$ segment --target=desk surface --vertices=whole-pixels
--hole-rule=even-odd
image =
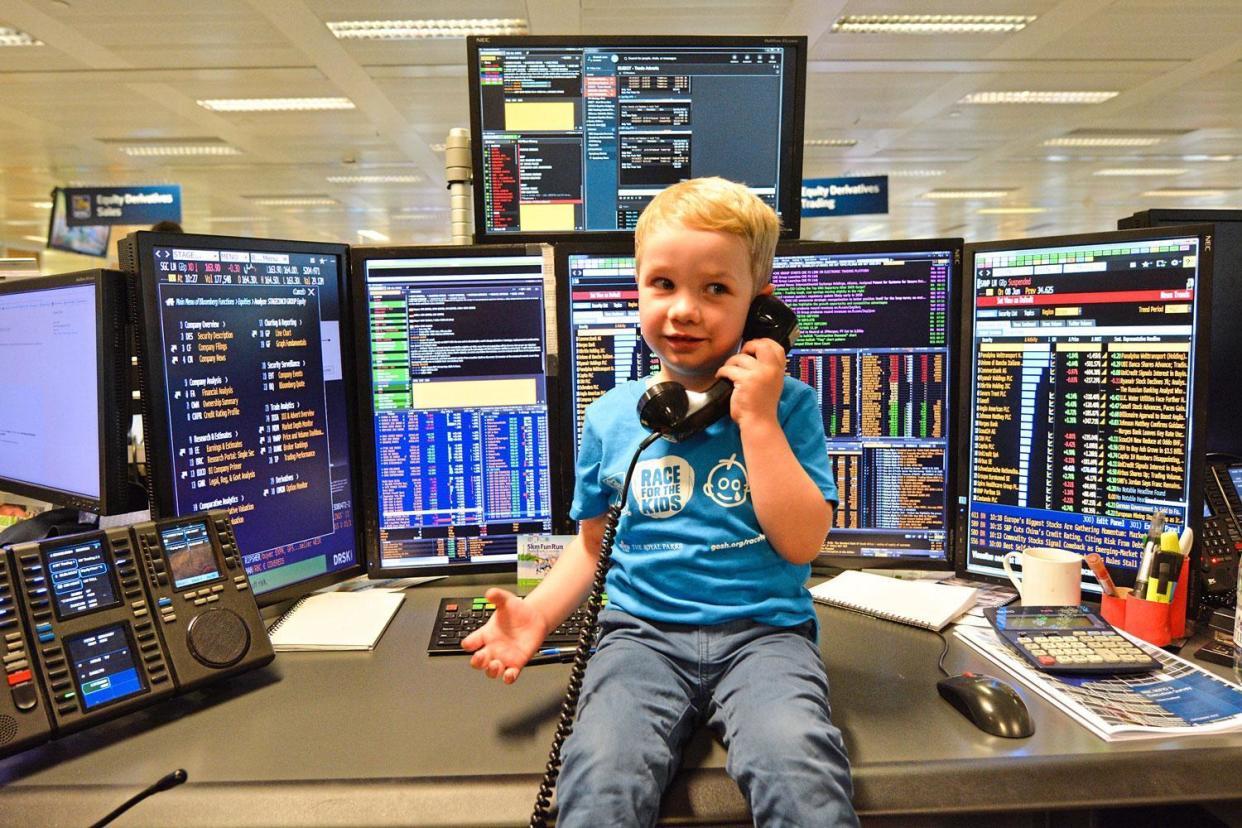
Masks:
[[[21,815],[22,825],[89,824],[173,768],[186,768],[189,783],[142,802],[116,824],[220,825],[225,824],[525,824],[539,782],[569,668],[562,664],[530,668],[513,687],[485,679],[459,657],[427,657],[425,649],[440,596],[482,593],[483,586],[455,584],[410,589],[401,611],[373,653],[281,653],[269,667],[0,761],[0,813]],[[945,665],[952,672],[972,669],[1011,679],[1030,707],[1037,731],[1030,739],[1010,740],[983,734],[939,698],[935,688],[940,641],[931,632],[820,606],[822,648],[830,680],[834,720],[844,732],[853,765],[856,806],[862,815],[939,814],[1242,799],[1236,769],[1242,765],[1242,734],[1104,743],[961,643],[954,640]],[[664,812],[703,822],[748,821],[743,797],[724,771],[724,750],[701,731],[688,748],[685,765],[665,800]]]

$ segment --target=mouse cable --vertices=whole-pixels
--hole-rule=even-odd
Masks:
[[[123,803],[100,820],[92,824],[90,828],[100,828],[110,823],[126,811],[153,794],[170,789],[185,782],[189,776],[184,769],[177,769],[167,774]]]
[[[938,668],[946,677],[951,676],[943,664],[949,649],[949,641],[942,631],[938,630],[934,630],[935,634],[939,637],[942,643],[942,647],[937,664]]]

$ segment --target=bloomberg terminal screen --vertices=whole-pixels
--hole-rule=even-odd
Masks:
[[[369,259],[365,265],[370,341],[370,385],[372,398],[381,568],[454,565],[467,572],[472,564],[516,563],[518,534],[552,531],[547,392],[545,370],[545,312],[542,255]]]
[[[483,229],[487,234],[633,230],[639,214],[652,197],[667,186],[692,177],[717,175],[744,183],[780,214],[779,192],[799,184],[782,180],[782,150],[792,139],[795,56],[783,46],[635,46],[480,46],[477,65],[482,158]]]
[[[954,254],[948,249],[893,252],[788,255],[776,257],[772,279],[776,295],[798,314],[800,334],[789,356],[789,374],[814,387],[819,397],[829,455],[840,497],[824,553],[876,557],[945,559],[948,515],[946,484],[949,456],[946,388],[950,387],[948,309]]]
[[[1171,526],[1184,527],[1188,511],[1190,456],[1189,414],[1193,393],[1192,357],[1196,343],[1199,241],[1197,237],[977,251],[974,260],[970,376],[973,404],[970,411],[967,567],[969,572],[1003,577],[1002,555],[1030,546],[1053,546],[1081,553],[1099,551],[1109,566],[1135,571],[1152,512],[1163,509]],[[1083,589],[1100,590],[1094,579],[1083,578]]]
[[[825,553],[944,559],[948,508],[945,489],[948,454],[946,391],[948,387],[948,305],[952,275],[952,250],[776,256],[772,275],[776,295],[798,313],[801,333],[788,358],[788,373],[814,387],[818,395],[840,499]],[[639,334],[635,261],[632,256],[586,252],[567,255],[570,308],[569,319],[570,381],[576,448],[587,405],[618,384],[659,370],[658,360]]]
[[[356,564],[346,398],[342,369],[339,257],[302,251],[293,246],[281,251],[164,246],[152,248],[165,376],[167,426],[169,430],[175,514],[227,508],[253,589],[258,594]]]

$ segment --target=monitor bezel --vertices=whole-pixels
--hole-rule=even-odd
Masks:
[[[286,253],[291,247],[310,254],[335,256],[337,263],[340,340],[346,421],[344,438],[350,451],[350,478],[355,562],[347,567],[255,594],[260,608],[293,599],[313,591],[365,573],[362,539],[358,517],[357,428],[352,402],[355,398],[354,377],[347,367],[354,364],[351,295],[349,285],[349,246],[345,244],[293,240],[137,231],[120,242],[123,265],[132,268],[134,318],[138,329],[139,373],[142,395],[141,408],[146,449],[147,486],[152,518],[177,516],[173,510],[174,497],[173,460],[167,423],[157,409],[163,410],[167,392],[167,376],[163,359],[150,357],[162,353],[161,329],[155,275],[148,267],[153,248],[163,246]]]
[[[951,571],[954,567],[954,525],[956,481],[955,453],[957,396],[958,350],[956,339],[955,311],[960,305],[963,268],[964,239],[955,237],[940,238],[836,242],[829,241],[793,240],[778,244],[775,256],[818,255],[834,256],[869,253],[875,254],[950,250],[953,260],[946,303],[946,350],[945,426],[946,430],[945,479],[945,534],[944,557],[940,559],[912,556],[875,557],[850,554],[823,552],[812,562],[813,570],[830,572],[849,569],[887,569]]]
[[[612,255],[633,257],[635,253],[634,239],[631,234],[628,238],[607,240],[582,237],[553,244],[553,257],[556,282],[556,318],[557,344],[562,375],[558,405],[562,415],[563,431],[559,432],[566,448],[560,454],[563,511],[561,532],[574,532],[577,524],[568,516],[573,500],[576,477],[576,448],[578,437],[574,393],[575,379],[573,357],[574,342],[570,323],[571,289],[568,267],[569,257],[575,255]]]
[[[533,47],[563,47],[567,48],[614,47],[739,46],[780,46],[795,52],[792,111],[790,115],[791,135],[780,144],[787,151],[788,183],[780,214],[782,238],[798,238],[801,227],[801,193],[809,47],[807,36],[772,36],[740,35],[736,36],[622,35],[509,35],[481,36],[467,36],[467,73],[470,116],[474,235],[475,244],[510,244],[530,242],[571,242],[589,239],[605,242],[633,238],[633,231],[562,231],[554,232],[522,231],[505,233],[487,232],[485,219],[480,82],[478,71],[480,46],[512,48]]]
[[[976,254],[995,251],[1136,241],[1147,241],[1195,236],[1200,239],[1198,299],[1190,372],[1194,378],[1188,427],[1189,478],[1187,523],[1192,524],[1202,515],[1204,462],[1202,446],[1206,436],[1205,421],[1208,381],[1209,347],[1214,229],[1211,225],[1193,224],[1106,231],[1094,233],[998,240],[966,244],[961,292],[958,372],[959,400],[971,400],[973,371],[967,370],[971,365],[974,330],[974,279]],[[969,462],[971,409],[962,404],[958,409],[957,496],[957,507],[954,558],[956,576],[971,580],[1013,586],[1006,577],[967,571],[970,486]],[[1133,586],[1133,573],[1114,570],[1110,573],[1118,586]],[[1188,612],[1193,612],[1196,603],[1194,595],[1189,595]],[[1084,600],[1099,600],[1093,593],[1084,593]],[[1191,565],[1197,565],[1197,547]],[[966,291],[967,278],[972,289]]]
[[[380,506],[377,488],[378,472],[375,459],[374,408],[370,385],[371,367],[369,309],[367,298],[367,263],[376,260],[474,257],[483,258],[539,255],[543,261],[544,306],[545,392],[548,408],[549,480],[553,531],[563,528],[559,519],[568,511],[562,500],[562,488],[558,482],[559,469],[554,448],[558,435],[562,433],[559,414],[558,359],[547,349],[556,343],[555,332],[548,329],[548,319],[555,311],[547,306],[559,295],[549,283],[548,250],[540,244],[429,245],[354,247],[350,254],[355,366],[356,383],[357,439],[360,450],[358,463],[362,511],[366,574],[371,579],[450,575],[461,576],[489,573],[516,573],[516,561],[416,566],[383,566],[379,541],[379,520]]]
[[[45,246],[49,249],[95,258],[106,258],[112,238],[112,225],[101,225],[108,229],[101,249],[98,253],[81,250],[65,244],[54,243],[56,222],[58,218],[67,223],[65,216],[68,209],[63,188],[55,188],[52,192],[52,206],[49,216],[49,220]]]
[[[99,492],[98,497],[59,489],[0,475],[0,490],[96,514],[114,514],[128,511],[128,424],[126,416],[130,391],[127,369],[128,354],[126,326],[128,301],[126,275],[116,270],[94,269],[55,275],[0,282],[0,295],[25,293],[91,284],[95,289],[96,361],[97,373]]]

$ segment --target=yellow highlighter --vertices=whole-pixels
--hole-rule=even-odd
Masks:
[[[1179,538],[1175,531],[1166,531],[1161,534],[1160,543],[1160,551],[1156,556],[1151,572],[1147,581],[1145,599],[1153,602],[1171,603],[1181,568],[1183,557],[1180,550]]]

